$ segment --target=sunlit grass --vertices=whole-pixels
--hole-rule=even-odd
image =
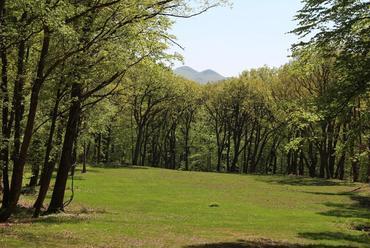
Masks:
[[[65,215],[46,217],[36,221],[27,219],[13,220],[23,222],[0,226],[0,247],[185,247],[199,244],[259,240],[263,243],[272,240],[285,245],[298,243],[308,247],[367,247],[370,242],[369,232],[354,230],[354,225],[361,223],[370,224],[369,189],[366,185],[342,183],[338,182],[290,177],[254,176],[175,171],[147,168],[134,168],[112,169],[91,168],[87,174],[77,174],[75,181],[75,199]],[[25,197],[21,200],[26,203],[30,201],[29,197]],[[360,187],[364,186],[354,192],[350,192]]]

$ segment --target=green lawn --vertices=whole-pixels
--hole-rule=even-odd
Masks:
[[[81,175],[78,171],[75,183],[75,199],[63,215],[43,217],[36,221],[19,217],[9,224],[0,226],[0,247],[181,247],[195,248],[212,247],[370,247],[370,233],[354,230],[354,226],[361,224],[370,225],[369,186],[340,183],[335,181],[324,181],[291,177],[255,176],[173,171],[148,168],[134,168],[112,169],[91,168],[87,174]],[[30,199],[25,196],[22,201],[26,206]]]

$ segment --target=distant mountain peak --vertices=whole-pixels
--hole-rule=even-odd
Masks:
[[[182,66],[174,70],[174,73],[181,76],[193,81],[195,81],[201,83],[215,82],[220,81],[226,79],[222,75],[218,73],[213,70],[209,69],[199,72],[188,66]]]
[[[192,67],[188,66],[181,66],[176,69],[185,69],[194,70],[195,71]]]
[[[210,69],[208,69],[201,72],[202,73],[218,73]]]

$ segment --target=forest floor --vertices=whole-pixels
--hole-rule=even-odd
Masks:
[[[74,181],[75,198],[64,214],[48,216],[35,220],[29,218],[27,206],[31,206],[31,196],[22,196],[23,207],[10,223],[0,225],[0,247],[155,247],[209,248],[274,247],[370,247],[370,189],[368,185],[305,178],[274,176],[255,176],[175,171],[159,169],[134,167],[117,169],[89,168],[88,174],[82,174],[78,171]],[[66,198],[71,194],[68,190]]]

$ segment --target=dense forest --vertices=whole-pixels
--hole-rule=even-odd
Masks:
[[[68,179],[72,178],[76,168],[81,168],[82,173],[88,172],[87,165],[107,167],[128,165],[161,167],[169,169],[239,173],[282,174],[366,182],[370,180],[370,2],[358,0],[304,0],[304,6],[295,16],[300,25],[291,32],[300,36],[301,42],[293,47],[291,62],[278,68],[265,67],[244,71],[240,76],[215,83],[201,85],[175,75],[169,65],[180,56],[168,53],[168,47],[177,43],[169,30],[175,18],[189,18],[225,3],[221,1],[199,1],[197,7],[185,0],[82,0],[48,0],[42,1],[14,0],[0,0],[1,112],[1,176],[2,204],[0,212],[0,221],[4,222],[14,213],[21,193],[35,192],[34,216],[62,211],[67,204],[64,198]],[[46,204],[45,199],[55,174],[50,203]]]

